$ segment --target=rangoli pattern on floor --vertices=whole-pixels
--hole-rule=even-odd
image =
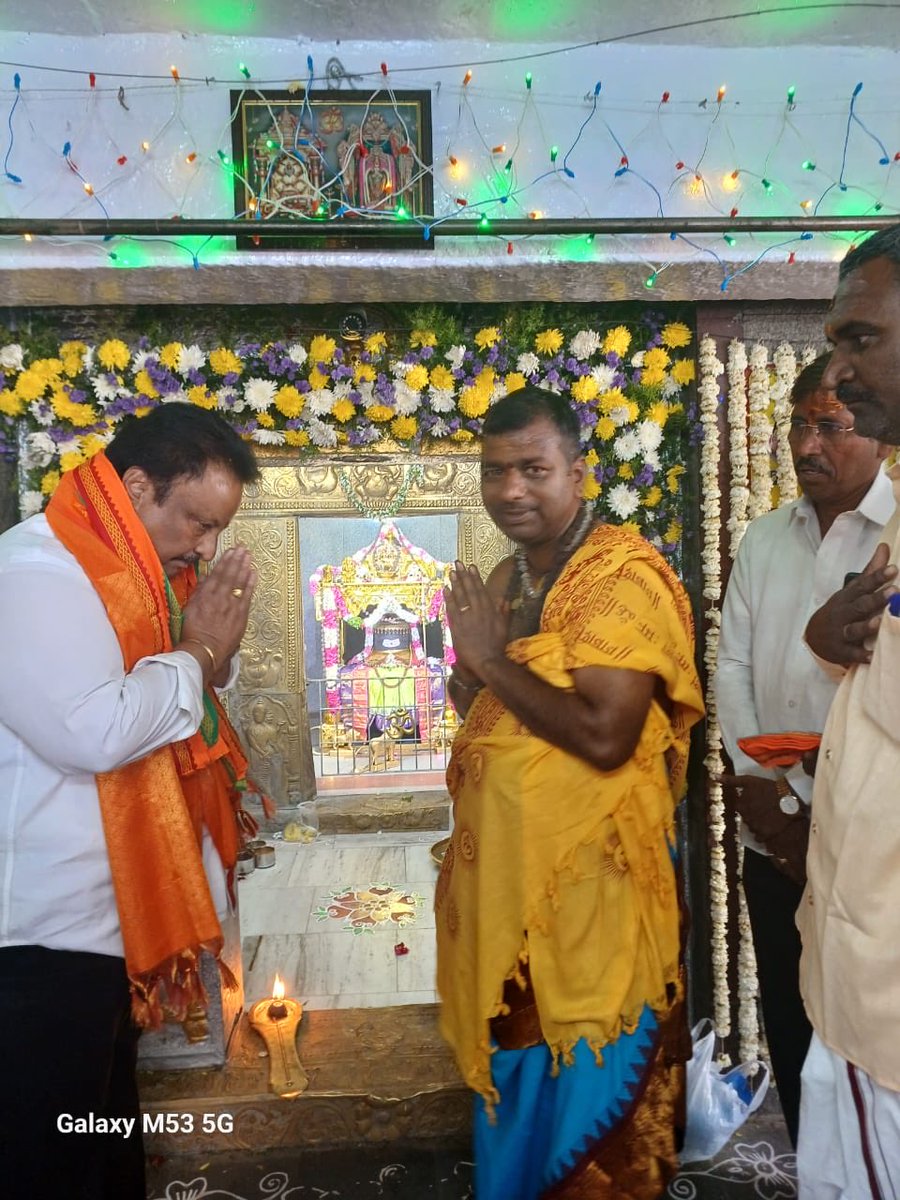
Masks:
[[[364,887],[345,887],[329,892],[326,899],[312,911],[318,922],[330,919],[343,922],[344,929],[355,934],[371,933],[380,928],[404,928],[416,922],[418,911],[424,904],[424,898],[419,894],[389,883],[371,883]]]

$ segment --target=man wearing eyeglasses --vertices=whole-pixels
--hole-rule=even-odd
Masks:
[[[829,356],[822,356],[800,373],[793,388],[789,443],[802,497],[751,522],[741,542],[725,594],[715,687],[723,738],[737,774],[723,778],[726,794],[743,817],[744,864],[743,882],[755,947],[765,1029],[780,1100],[792,1143],[797,1144],[800,1102],[800,1075],[811,1033],[799,991],[800,940],[794,917],[803,891],[808,814],[813,782],[799,765],[782,775],[762,769],[738,748],[736,739],[766,733],[822,730],[837,684],[802,641],[809,615],[840,589],[847,574],[864,570],[895,507],[891,484],[880,468],[891,447],[857,433],[852,415],[821,382]]]

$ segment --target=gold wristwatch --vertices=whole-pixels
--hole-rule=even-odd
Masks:
[[[779,799],[779,807],[784,814],[792,816],[797,814],[800,810],[800,801],[787,782],[785,778],[782,777],[776,780],[776,789]]]

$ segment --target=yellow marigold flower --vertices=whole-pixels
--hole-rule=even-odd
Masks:
[[[217,405],[217,399],[215,395],[211,393],[205,385],[196,385],[188,389],[187,394],[189,401],[193,404],[197,406],[208,410],[215,409]]]
[[[584,457],[585,464],[589,469],[599,464],[599,457],[595,449],[591,448]]]
[[[51,399],[51,405],[56,415],[62,420],[79,427],[87,426],[96,423],[97,415],[91,404],[80,404],[72,401],[66,392],[61,390],[54,393]]]
[[[524,375],[519,372],[510,372],[505,378],[505,383],[507,394],[521,389],[527,385],[527,381]]]
[[[365,348],[370,353],[376,353],[384,349],[386,345],[386,335],[382,332],[378,332],[369,336],[365,342]]]
[[[681,402],[669,403],[669,414],[673,415],[681,413],[684,411],[684,407]]]
[[[106,443],[104,439],[98,434],[93,433],[86,436],[82,441],[82,448],[86,458],[90,458],[97,453],[105,449]]]
[[[450,369],[442,364],[438,364],[431,368],[430,375],[430,382],[433,387],[443,390],[450,390],[454,388],[456,381]]]
[[[336,344],[335,340],[324,335],[317,335],[312,340],[309,347],[309,358],[314,363],[320,363],[327,364],[332,362],[336,348]]]
[[[451,435],[451,440],[458,442],[470,442],[474,440],[474,435],[471,431],[464,429],[459,429]]]
[[[129,365],[131,358],[130,352],[126,344],[118,339],[109,339],[99,346],[97,352],[97,358],[102,366],[111,371],[123,370]]]
[[[183,348],[182,344],[177,342],[172,342],[164,346],[159,354],[159,363],[171,370],[176,370],[180,354]]]
[[[632,400],[626,399],[624,405],[627,415],[627,422],[633,422],[639,417],[639,408],[637,403]]]
[[[481,349],[487,349],[494,345],[501,337],[499,327],[493,326],[484,328],[475,333],[474,341],[477,347]]]
[[[620,525],[620,529],[621,529],[639,537],[641,532],[638,523],[633,520],[628,521],[624,522]]]
[[[418,430],[418,424],[414,416],[398,416],[391,422],[391,431],[394,437],[400,441],[404,441],[412,439],[416,434]]]
[[[241,374],[243,370],[242,360],[231,350],[222,346],[212,351],[209,356],[209,363],[213,372],[219,375],[225,375],[231,373]]]
[[[604,354],[615,353],[622,357],[628,351],[632,338],[631,332],[625,326],[619,325],[608,331],[604,337],[601,348]]]
[[[57,381],[63,370],[63,361],[58,358],[53,357],[37,360],[31,367],[40,377],[49,382]]]
[[[659,401],[650,406],[646,414],[646,419],[651,420],[661,428],[665,427],[671,411],[669,405],[664,401]]]
[[[135,380],[135,385],[138,392],[152,399],[157,398],[159,394],[154,385],[149,373],[145,368],[137,373]]]
[[[427,367],[420,365],[415,365],[406,373],[405,382],[410,388],[419,391],[429,383],[429,373]]]
[[[270,429],[275,427],[275,422],[273,417],[267,412],[261,412],[256,414],[256,420],[258,425],[264,428]]]
[[[81,354],[77,353],[67,353],[63,359],[63,370],[66,376],[73,378],[79,374],[83,368],[83,359]]]
[[[488,410],[490,398],[483,388],[473,387],[466,387],[461,393],[458,405],[461,412],[469,418],[481,417]]]
[[[52,495],[58,485],[60,478],[60,471],[53,469],[48,471],[41,477],[40,490],[43,495]]]
[[[316,365],[309,374],[309,381],[311,388],[318,390],[326,387],[330,379],[329,375],[320,371]]]
[[[0,392],[0,413],[7,416],[16,417],[23,413],[26,405],[26,400],[7,389]]]
[[[343,423],[352,419],[356,412],[355,404],[348,398],[344,397],[336,401],[332,407],[332,414],[336,420]]]
[[[605,441],[610,439],[616,434],[616,424],[610,417],[604,416],[599,419],[595,427],[595,433],[598,438]]]
[[[551,328],[537,334],[535,338],[535,348],[539,354],[546,354],[553,355],[559,350],[563,343],[563,336],[560,330],[556,328]]]
[[[674,543],[681,541],[682,531],[682,525],[678,520],[672,520],[662,536],[664,543]]]
[[[679,322],[670,322],[663,327],[661,334],[663,345],[671,349],[687,346],[692,338],[691,330],[686,324]]]
[[[603,414],[608,415],[615,408],[622,406],[626,401],[624,394],[620,388],[613,388],[603,394],[600,399],[599,404],[600,409]]]
[[[73,469],[79,466],[85,461],[85,457],[81,450],[70,450],[60,456],[60,470],[64,473]]]
[[[644,369],[664,368],[670,364],[670,357],[667,351],[661,347],[655,347],[646,351],[643,362]]]
[[[285,385],[276,392],[274,403],[276,408],[287,418],[294,418],[300,415],[305,403],[303,395],[292,385]]]
[[[677,361],[673,366],[671,372],[672,378],[681,385],[685,385],[693,381],[695,377],[695,364],[693,359],[686,358]]]
[[[32,367],[24,370],[17,378],[14,390],[18,397],[27,402],[34,401],[42,396],[47,386],[47,381],[41,374]]]
[[[145,405],[135,409],[134,414],[136,417],[141,418],[148,415],[154,410],[154,406],[150,405]]]
[[[667,471],[666,480],[667,489],[672,494],[678,494],[680,487],[678,480],[680,476],[685,473],[685,467],[679,464],[672,467]]]
[[[634,476],[634,471],[630,464],[626,463],[622,463],[618,469],[618,476],[623,479],[632,479]]]
[[[68,355],[73,354],[83,355],[87,347],[83,341],[75,340],[71,340],[62,343],[59,348],[59,355],[63,358]]]
[[[303,430],[285,430],[285,444],[297,447],[306,447],[309,443],[309,436],[307,432]]]
[[[474,387],[481,392],[487,395],[489,399],[492,393],[496,378],[494,369],[490,367],[486,367],[475,377]]]
[[[596,380],[591,375],[587,375],[580,378],[571,386],[571,396],[577,401],[584,403],[588,403],[595,399],[599,393],[599,386]]]
[[[653,485],[648,491],[644,497],[642,502],[645,507],[654,507],[659,504],[663,494],[659,486]]]
[[[595,500],[601,493],[602,489],[592,472],[588,472],[585,477],[582,492],[582,498],[588,501]]]
[[[383,422],[392,420],[395,415],[393,409],[385,405],[371,405],[366,410],[366,414],[373,422]]]
[[[354,381],[357,383],[374,381],[376,374],[375,367],[371,364],[359,362],[354,369]]]
[[[410,344],[412,348],[425,347],[434,347],[437,343],[437,339],[435,334],[431,330],[415,329],[410,333]]]
[[[641,384],[646,387],[653,387],[661,385],[664,381],[666,377],[665,369],[660,367],[646,367],[642,370],[641,377]]]

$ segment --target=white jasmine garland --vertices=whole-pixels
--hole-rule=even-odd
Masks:
[[[772,434],[772,423],[769,415],[770,397],[769,370],[768,364],[769,356],[767,347],[756,343],[751,349],[749,358],[750,370],[748,393],[748,449],[750,480],[750,497],[747,516],[751,519],[770,511],[772,504],[771,448]]]
[[[770,387],[774,401],[773,420],[775,436],[776,479],[779,507],[797,499],[798,485],[788,438],[792,412],[791,393],[797,374],[797,358],[793,347],[788,343],[781,343],[774,353],[775,380]]]
[[[256,412],[265,412],[274,401],[277,388],[275,381],[251,377],[244,384],[244,398],[251,409]]]
[[[38,513],[42,510],[45,497],[41,492],[29,490],[21,494],[19,500],[19,505],[22,517],[24,519]]]
[[[619,483],[610,489],[607,496],[609,506],[613,513],[622,520],[626,520],[636,512],[640,505],[640,497],[637,491],[625,483]]]
[[[747,416],[746,375],[747,363],[746,348],[743,342],[735,340],[730,343],[728,350],[728,414],[730,482],[730,513],[727,527],[730,534],[729,555],[734,559],[748,519],[749,497],[749,466],[747,440]]]

